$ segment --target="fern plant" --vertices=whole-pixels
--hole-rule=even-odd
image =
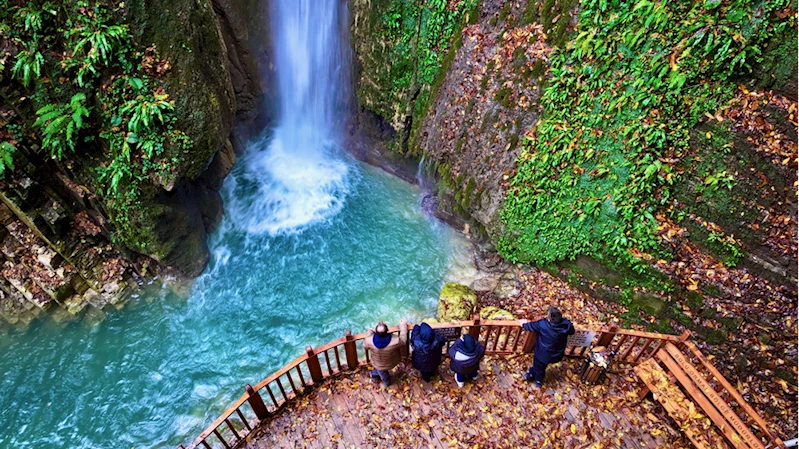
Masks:
[[[43,146],[54,159],[62,159],[67,150],[74,151],[78,131],[84,126],[84,118],[89,116],[90,111],[86,106],[86,97],[84,93],[79,93],[72,96],[69,104],[49,104],[36,111],[38,117],[33,126],[42,129]]]
[[[0,143],[0,178],[3,177],[7,169],[13,170],[14,167],[13,162],[13,154],[16,150],[16,147],[10,143],[5,141]]]
[[[76,82],[81,87],[85,87],[91,77],[97,75],[102,67],[107,66],[111,63],[113,55],[121,45],[121,43],[130,39],[127,27],[123,25],[109,25],[102,23],[88,22],[68,33],[68,37],[76,39],[70,47],[73,55],[70,59],[65,60],[63,64],[66,69],[77,67]]]
[[[35,46],[35,44],[17,54],[15,64],[12,69],[12,76],[13,76],[21,81],[25,87],[29,87],[30,83],[41,76],[41,69],[44,64],[44,59],[42,55]]]
[[[133,100],[128,101],[120,110],[122,115],[130,114],[130,119],[128,123],[128,130],[134,133],[139,133],[147,130],[158,121],[162,123],[165,121],[164,113],[174,109],[173,105],[168,101],[168,94],[161,92],[155,92],[151,98],[140,96]]]

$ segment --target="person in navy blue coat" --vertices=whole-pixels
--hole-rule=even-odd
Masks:
[[[450,346],[448,353],[450,358],[450,368],[455,374],[456,382],[459,387],[463,387],[466,381],[476,379],[479,374],[479,368],[480,362],[485,353],[485,347],[468,334],[464,334]]]
[[[432,376],[437,372],[442,359],[442,348],[446,343],[446,339],[437,333],[426,323],[421,323],[421,325],[415,325],[412,331],[410,342],[412,350],[411,358],[412,366],[420,372],[421,376],[426,382],[430,382]]]
[[[561,311],[555,307],[549,307],[547,318],[532,322],[525,320],[520,320],[523,329],[530,332],[536,332],[537,336],[534,348],[534,357],[533,364],[524,375],[524,379],[529,382],[535,382],[536,387],[541,388],[547,366],[552,363],[558,363],[564,357],[568,336],[575,333],[575,328],[569,320],[563,317]]]

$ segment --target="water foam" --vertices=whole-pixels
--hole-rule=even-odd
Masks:
[[[230,184],[231,188],[227,195],[226,208],[237,228],[251,234],[276,235],[298,233],[310,225],[330,218],[338,213],[343,207],[351,186],[349,161],[337,152],[333,142],[329,140],[304,139],[304,144],[295,138],[286,138],[286,130],[279,128],[271,135],[254,142],[241,162],[244,169],[234,174],[236,181]]]
[[[245,167],[235,173],[236,179],[228,191],[226,209],[231,213],[237,228],[251,234],[272,236],[299,233],[312,224],[326,220],[340,212],[351,189],[351,162],[338,147],[348,93],[350,55],[346,39],[348,27],[346,5],[338,1],[298,0],[275,0],[273,4],[272,25],[279,95],[280,117],[276,129],[251,144],[241,163]]]

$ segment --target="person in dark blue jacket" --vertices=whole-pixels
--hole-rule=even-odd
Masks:
[[[411,358],[412,366],[419,371],[424,381],[430,382],[431,377],[437,372],[442,359],[442,348],[446,343],[446,339],[437,333],[426,323],[421,323],[421,325],[414,325],[410,342],[412,350]]]
[[[463,387],[466,381],[477,378],[479,369],[480,362],[485,352],[485,347],[474,339],[470,334],[464,334],[461,338],[456,341],[449,347],[450,367],[455,374],[456,382],[459,387]]]
[[[555,307],[549,307],[547,318],[531,322],[527,320],[520,320],[523,329],[530,332],[536,332],[537,336],[534,348],[534,357],[533,364],[524,375],[524,379],[529,382],[535,382],[536,387],[541,388],[547,366],[552,363],[557,363],[561,361],[565,353],[568,336],[575,333],[575,328],[569,320],[563,317],[561,311]]]

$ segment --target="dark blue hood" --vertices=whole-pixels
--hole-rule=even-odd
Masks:
[[[465,334],[463,337],[463,345],[461,350],[465,355],[470,356],[474,356],[476,353],[476,343],[473,337],[469,334]]]
[[[446,344],[446,340],[442,336],[438,334],[426,323],[422,323],[419,325],[415,325],[412,332],[410,343],[413,350],[411,357],[414,368],[428,373],[437,371],[438,367],[441,362],[442,354],[442,347]]]
[[[428,324],[423,322],[419,327],[419,336],[422,343],[428,344],[433,342],[435,338],[435,334],[432,328]]]
[[[392,333],[387,333],[381,337],[379,334],[374,334],[373,339],[373,343],[376,348],[384,348],[390,344],[392,337]]]
[[[553,332],[554,333],[560,335],[564,334],[568,335],[571,328],[572,328],[572,324],[569,320],[564,318],[560,323],[556,324],[549,322],[549,324]]]

